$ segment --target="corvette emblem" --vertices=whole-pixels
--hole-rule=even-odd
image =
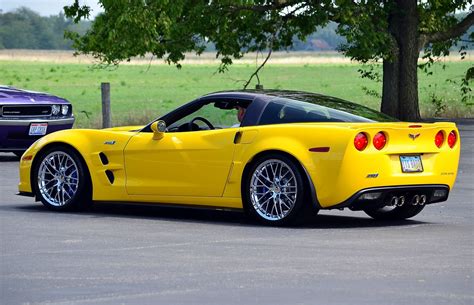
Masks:
[[[418,134],[409,134],[408,136],[413,140],[417,139],[416,138],[420,136],[419,132]]]
[[[105,141],[104,144],[107,145],[113,145],[117,142],[114,140],[108,140],[110,141]]]

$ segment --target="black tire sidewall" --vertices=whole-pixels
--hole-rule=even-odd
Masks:
[[[32,187],[37,198],[49,209],[59,211],[75,210],[87,206],[88,202],[88,187],[89,185],[88,181],[89,177],[82,160],[74,150],[65,146],[58,146],[56,147],[52,147],[40,153],[38,161],[35,164],[33,172]],[[41,194],[38,187],[38,178],[39,168],[44,158],[53,152],[63,152],[69,155],[73,159],[76,164],[78,169],[79,183],[78,189],[71,199],[67,203],[62,206],[55,206],[46,201],[45,199]]]
[[[255,160],[250,166],[243,180],[242,195],[244,210],[251,217],[259,222],[267,225],[282,226],[298,224],[300,217],[302,220],[303,203],[307,197],[305,193],[305,183],[301,172],[301,168],[291,159],[283,154],[271,153],[272,154],[267,154]],[[260,164],[269,159],[276,159],[283,162],[294,172],[297,183],[297,196],[295,204],[293,208],[285,218],[278,220],[267,220],[259,215],[253,206],[250,195],[250,183],[253,173]]]

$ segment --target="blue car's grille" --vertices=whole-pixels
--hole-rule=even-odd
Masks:
[[[51,106],[47,105],[38,105],[33,106],[29,105],[28,106],[5,106],[1,107],[0,116],[5,117],[40,117],[51,116]]]

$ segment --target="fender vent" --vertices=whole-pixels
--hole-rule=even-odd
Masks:
[[[99,156],[101,161],[103,165],[107,165],[109,162],[109,161],[106,155],[102,152],[98,154],[100,155]]]
[[[113,184],[114,182],[114,178],[115,180],[113,172],[109,170],[106,170],[105,173],[110,183]]]

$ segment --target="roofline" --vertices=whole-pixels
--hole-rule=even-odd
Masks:
[[[328,97],[334,98],[334,97],[319,93],[297,90],[291,90],[269,89],[264,89],[260,90],[252,89],[243,89],[239,90],[230,90],[218,91],[207,94],[201,97],[214,97],[214,96],[218,97],[222,95],[235,94],[242,94],[249,95],[253,97],[261,96],[272,97],[281,97],[290,95],[295,94],[310,94],[315,96]]]

